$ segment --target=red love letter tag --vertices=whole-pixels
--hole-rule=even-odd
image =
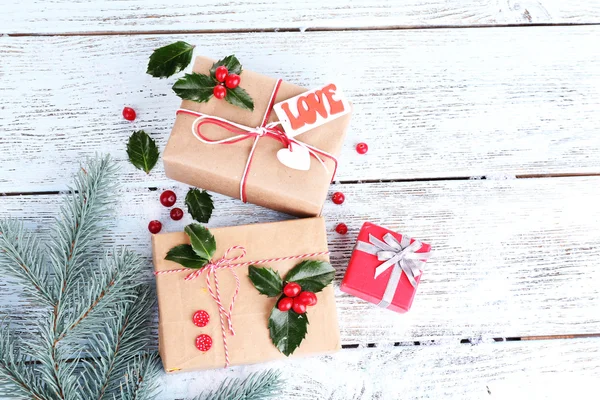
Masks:
[[[274,105],[273,108],[281,123],[288,137],[293,137],[322,125],[346,114],[351,111],[350,103],[342,94],[335,84],[331,83],[323,87],[306,92]]]

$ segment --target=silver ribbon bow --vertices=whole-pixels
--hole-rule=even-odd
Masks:
[[[381,301],[378,306],[386,308],[390,305],[396,292],[403,271],[404,272],[412,286],[416,287],[417,283],[415,278],[419,276],[430,253],[415,253],[422,248],[422,243],[416,240],[411,244],[411,238],[407,236],[403,235],[400,243],[392,234],[388,233],[383,236],[383,241],[369,233],[369,242],[358,241],[356,245],[357,250],[373,255],[376,255],[379,261],[385,261],[376,268],[374,277],[376,278],[388,269],[393,267],[392,273]]]

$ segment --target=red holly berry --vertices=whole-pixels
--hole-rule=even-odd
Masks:
[[[304,314],[306,311],[307,305],[299,301],[297,298],[293,300],[293,304],[292,307],[293,311],[297,313],[298,314]]]
[[[214,87],[213,91],[213,95],[218,99],[223,99],[226,95],[226,89],[225,87],[221,85],[218,85]]]
[[[287,283],[284,287],[283,292],[286,296],[291,298],[295,297],[301,292],[301,288],[299,284],[294,282],[289,282],[291,283]]]
[[[347,234],[348,230],[348,228],[346,224],[345,223],[341,223],[337,225],[335,229],[338,234],[342,234],[343,235]]]
[[[235,74],[229,74],[226,78],[225,83],[226,87],[232,89],[236,88],[239,84],[241,79],[239,75]]]
[[[122,114],[125,119],[129,121],[134,121],[136,118],[136,113],[134,109],[129,107],[124,107]]]
[[[343,193],[341,192],[335,192],[332,196],[332,202],[338,205],[342,204],[345,200],[345,197]]]
[[[172,219],[177,221],[182,219],[184,214],[184,212],[179,208],[173,208],[170,212],[170,216]]]
[[[176,201],[177,198],[175,193],[174,192],[170,190],[165,190],[160,196],[160,201],[162,205],[166,207],[170,207],[174,205]]]
[[[281,299],[278,304],[278,309],[283,312],[286,312],[290,310],[291,309],[294,302],[295,301],[291,298],[289,297],[285,297]]]
[[[366,143],[362,142],[356,145],[356,151],[360,154],[366,154],[368,151],[368,146]]]
[[[194,312],[193,319],[193,324],[199,327],[204,327],[208,324],[210,319],[209,315],[206,311],[202,310],[201,310]]]
[[[305,291],[304,291],[299,294],[295,300],[296,301],[297,300],[299,303],[304,304],[307,306],[313,306],[317,304],[317,298],[315,294],[316,293]]]
[[[205,334],[200,334],[196,339],[196,345],[197,349],[203,352],[209,351],[212,346],[212,339],[209,335]]]
[[[228,69],[224,66],[220,66],[215,69],[215,77],[218,82],[224,82],[226,79],[228,75]]]
[[[157,220],[152,220],[148,225],[148,229],[152,234],[156,234],[160,232],[162,228],[162,224],[161,222]]]

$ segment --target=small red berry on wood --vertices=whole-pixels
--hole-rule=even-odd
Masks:
[[[300,302],[298,298],[297,298],[293,300],[292,310],[298,314],[304,314],[306,311],[307,305],[301,302]]]
[[[213,90],[213,95],[218,99],[223,99],[226,95],[226,89],[224,86],[220,85],[216,85]]]
[[[170,212],[170,216],[172,219],[177,221],[182,219],[184,214],[184,212],[179,208],[173,208]]]
[[[317,304],[317,298],[315,294],[316,293],[305,291],[304,291],[299,294],[295,300],[296,302],[296,299],[299,303],[304,304],[307,306],[313,306]]]
[[[136,113],[134,109],[130,107],[124,107],[122,114],[125,119],[129,121],[134,121],[136,118]]]
[[[218,82],[224,82],[226,79],[228,75],[228,69],[224,66],[220,66],[215,69],[215,77]]]
[[[348,228],[346,224],[345,223],[341,223],[337,225],[335,229],[338,234],[342,234],[343,235],[347,234],[348,230]]]
[[[360,154],[366,154],[368,151],[368,146],[366,143],[362,142],[356,145],[356,151]]]
[[[301,292],[301,288],[299,284],[294,282],[289,282],[291,283],[287,283],[284,287],[283,292],[286,296],[291,298],[295,297]]]
[[[345,200],[345,197],[343,193],[341,192],[335,192],[332,196],[332,202],[338,205],[342,204]]]
[[[230,89],[232,89],[236,88],[239,84],[241,79],[239,75],[235,74],[229,74],[226,78],[225,83],[226,87]]]
[[[212,346],[212,339],[209,335],[205,334],[200,334],[196,339],[196,345],[197,349],[203,352],[209,351]]]
[[[209,324],[210,319],[209,315],[206,311],[202,310],[200,310],[195,312],[192,319],[194,324],[195,325],[199,327],[204,327]]]
[[[148,225],[148,229],[152,234],[156,234],[160,232],[162,228],[162,224],[161,222],[157,220],[152,220]]]
[[[177,198],[175,193],[174,192],[170,190],[165,190],[160,196],[160,201],[162,205],[166,207],[170,207],[174,205],[176,201]]]
[[[283,312],[287,312],[288,311],[292,308],[293,302],[294,302],[292,298],[288,297],[284,297],[279,301],[278,305],[278,309]]]

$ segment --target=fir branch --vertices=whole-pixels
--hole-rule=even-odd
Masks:
[[[27,356],[20,351],[21,343],[15,338],[12,337],[8,325],[3,320],[0,328],[0,393],[4,395],[9,395],[13,398],[20,399],[28,399],[41,400],[46,399],[42,385],[42,383],[35,373],[34,366],[27,363]]]
[[[60,304],[60,299],[76,287],[77,278],[92,261],[94,256],[92,251],[102,236],[103,230],[101,222],[111,209],[110,201],[115,187],[115,165],[111,162],[110,157],[105,156],[87,164],[87,169],[82,167],[75,177],[75,184],[61,209],[61,217],[57,218],[54,233],[54,240],[50,242],[50,261],[56,276],[56,304]]]
[[[199,395],[193,400],[260,400],[272,398],[280,395],[283,384],[279,371],[268,370],[266,371],[253,373],[245,379],[230,379],[226,380],[214,391]]]
[[[54,230],[54,237],[48,241],[48,251],[44,250],[37,239],[25,232],[21,224],[13,221],[0,222],[0,268],[16,278],[27,294],[49,307],[47,314],[37,320],[38,331],[35,340],[19,342],[12,337],[6,324],[0,325],[0,395],[38,400],[74,400],[107,399],[120,392],[132,399],[151,399],[156,388],[155,378],[160,368],[157,356],[142,355],[153,338],[149,324],[154,297],[146,288],[139,288],[143,264],[139,256],[127,250],[115,251],[97,263],[96,246],[103,234],[102,220],[110,209],[111,192],[115,186],[115,166],[107,156],[91,161],[79,171],[70,195],[66,197]],[[81,359],[81,354],[91,355],[99,358],[89,361]],[[43,254],[48,254],[49,262],[45,263]]]
[[[150,315],[155,303],[155,298],[148,285],[137,290],[137,297],[134,302],[125,303],[118,309],[119,315],[117,323],[106,327],[103,331],[90,337],[89,346],[93,353],[102,355],[102,357],[88,364],[88,369],[84,377],[87,399],[108,399],[117,393],[127,374],[132,362],[136,362],[136,356],[144,352],[152,342],[154,337],[149,325]]]
[[[108,156],[87,163],[87,169],[82,167],[75,178],[75,184],[61,209],[61,218],[56,220],[54,239],[49,245],[50,261],[55,275],[54,296],[55,301],[51,318],[51,329],[43,330],[45,343],[50,345],[47,349],[44,366],[52,371],[44,371],[56,389],[56,394],[59,399],[69,399],[67,391],[71,389],[72,380],[60,370],[67,370],[60,360],[58,343],[67,326],[71,326],[78,318],[69,308],[77,301],[72,294],[80,287],[79,279],[93,259],[93,249],[100,239],[102,231],[101,220],[110,211],[110,195],[114,188],[116,168]]]
[[[62,349],[55,345],[53,325],[54,317],[53,313],[50,313],[38,321],[38,335],[36,340],[27,343],[27,352],[33,360],[37,362],[37,371],[45,385],[45,399],[72,399],[77,398],[77,394],[76,380],[72,375],[72,370],[77,364],[79,354],[67,354],[66,349]],[[73,358],[72,362],[69,362],[69,358]]]
[[[133,301],[138,297],[135,289],[139,286],[139,278],[143,271],[143,263],[139,256],[127,250],[117,251],[113,256],[106,256],[95,271],[84,271],[81,276],[82,283],[74,290],[74,294],[64,301],[68,304],[68,314],[65,318],[69,323],[59,328],[60,335],[56,338],[58,343],[70,334],[77,333],[85,337],[96,332],[105,326],[107,318],[115,314],[115,310]]]
[[[44,252],[42,251],[40,241],[33,235],[25,231],[23,224],[17,221],[9,220],[0,221],[0,267],[4,272],[21,281],[24,293],[44,305],[51,306],[55,303],[52,294],[48,289],[48,276],[45,266]]]
[[[162,367],[157,353],[145,356],[138,356],[129,368],[127,373],[125,382],[121,385],[120,398],[113,394],[113,399],[126,400],[151,400],[155,398],[158,386],[157,377],[162,372]]]

